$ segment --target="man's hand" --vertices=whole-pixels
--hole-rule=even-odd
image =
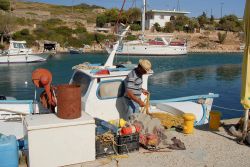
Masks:
[[[141,106],[139,107],[144,107],[145,106],[144,102],[140,100],[138,104]]]
[[[148,95],[150,93],[148,91],[142,88],[142,92],[144,95]]]

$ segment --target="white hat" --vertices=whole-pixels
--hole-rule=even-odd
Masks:
[[[140,59],[139,62],[140,66],[145,70],[148,72],[152,71],[151,70],[151,66],[152,68],[150,61],[146,59]]]

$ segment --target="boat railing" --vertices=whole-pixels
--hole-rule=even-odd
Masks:
[[[219,94],[215,94],[211,93],[207,95],[198,95],[190,96],[175,98],[170,99],[158,100],[150,100],[150,104],[155,105],[161,103],[173,102],[188,101],[202,99],[212,98],[216,98],[219,97]]]

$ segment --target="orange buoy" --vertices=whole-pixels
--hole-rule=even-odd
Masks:
[[[121,135],[129,135],[133,133],[140,132],[141,128],[140,126],[136,125],[132,125],[130,126],[121,128]]]

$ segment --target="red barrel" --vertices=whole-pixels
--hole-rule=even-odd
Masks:
[[[63,84],[65,85],[61,85],[57,86],[56,94],[57,98],[57,115],[59,118],[66,119],[73,119],[81,117],[81,90],[79,85],[75,85]]]

